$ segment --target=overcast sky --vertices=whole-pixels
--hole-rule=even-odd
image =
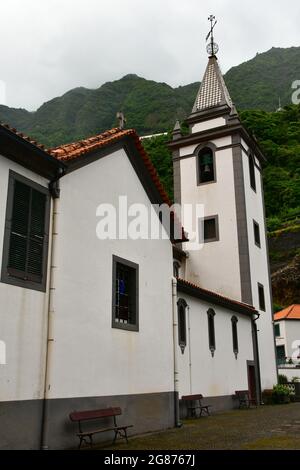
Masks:
[[[184,85],[201,79],[207,59],[205,47],[205,37],[209,28],[208,16],[213,12],[218,21],[215,32],[215,39],[221,49],[218,55],[223,73],[231,67],[251,58],[258,52],[266,51],[273,46],[280,47],[300,46],[300,0],[107,0],[1,0],[0,27],[1,60],[0,73],[0,101],[10,106],[33,110],[49,99],[61,95],[73,87],[83,86],[94,89],[107,81],[116,80],[129,73],[134,73],[146,78],[168,83],[173,86]],[[2,91],[5,82],[6,94]]]

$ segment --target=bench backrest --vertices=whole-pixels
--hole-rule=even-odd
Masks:
[[[194,395],[190,395],[182,396],[182,400],[190,401],[195,400],[200,400],[204,397],[203,396],[202,394],[198,394]]]
[[[110,408],[94,410],[78,411],[77,411],[70,413],[69,418],[70,416],[71,421],[82,421],[94,419],[99,419],[109,417],[114,417],[122,414],[121,408],[117,407],[112,407]]]

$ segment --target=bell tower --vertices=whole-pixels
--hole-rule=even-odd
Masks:
[[[253,305],[261,314],[257,322],[259,331],[258,341],[261,366],[262,388],[271,388],[276,381],[276,373],[271,294],[262,179],[262,168],[265,158],[254,138],[249,134],[240,121],[236,108],[231,98],[220,69],[217,57],[218,47],[214,41],[213,34],[216,23],[214,16],[210,16],[211,28],[207,37],[210,41],[207,47],[208,63],[190,115],[186,120],[189,127],[188,135],[181,135],[180,126],[176,123],[173,133],[173,140],[169,145],[173,154],[174,186],[174,202],[181,204],[202,204],[204,208],[204,217],[198,221],[203,242],[198,250],[190,250],[188,241],[182,248],[189,254],[185,272],[186,280],[197,284],[204,288],[247,304]]]

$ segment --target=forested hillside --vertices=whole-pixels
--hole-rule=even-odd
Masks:
[[[116,112],[121,110],[125,113],[127,120],[127,127],[133,127],[142,135],[161,132],[172,128],[176,119],[183,120],[190,112],[200,83],[194,83],[184,86],[173,88],[165,83],[159,83],[131,74],[113,82],[109,82],[94,90],[82,88],[76,88],[44,104],[35,112],[31,112],[21,109],[12,109],[5,106],[0,106],[0,121],[8,123],[31,136],[47,146],[54,146],[86,137],[98,133],[115,125]],[[292,90],[291,86],[294,80],[300,79],[300,48],[293,47],[287,49],[273,48],[266,52],[257,55],[252,59],[230,69],[224,76],[232,97],[239,110],[250,109],[260,109],[268,111],[276,111],[280,97],[283,105],[291,103]],[[205,72],[199,68],[199,78]]]

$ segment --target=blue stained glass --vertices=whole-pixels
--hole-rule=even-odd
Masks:
[[[120,280],[119,283],[119,293],[121,294],[125,294],[125,282],[124,280]]]

